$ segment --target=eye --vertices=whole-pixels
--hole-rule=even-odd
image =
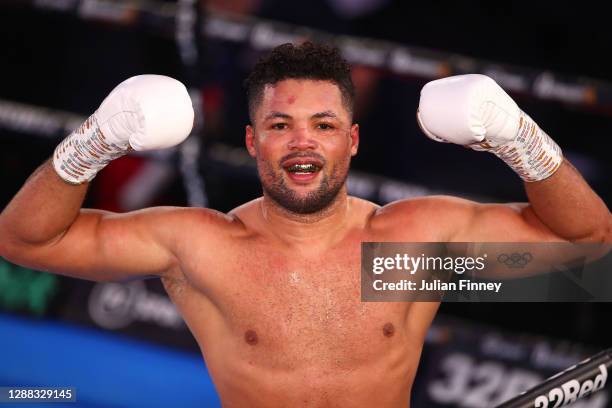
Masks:
[[[286,123],[278,122],[280,123],[275,123],[271,125],[271,129],[276,130],[283,130],[287,129],[287,125]]]
[[[334,129],[334,126],[328,123],[319,123],[317,126],[318,129],[325,130],[330,130]]]

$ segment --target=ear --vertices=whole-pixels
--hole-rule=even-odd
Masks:
[[[250,156],[255,157],[256,157],[255,136],[253,127],[251,125],[247,125],[245,129],[245,141],[246,147]]]
[[[359,143],[359,125],[357,124],[353,124],[350,129],[351,147],[351,156],[355,156],[357,154]]]

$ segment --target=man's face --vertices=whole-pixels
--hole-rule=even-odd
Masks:
[[[358,143],[358,126],[351,124],[350,114],[343,103],[339,87],[330,81],[288,79],[265,87],[261,103],[255,108],[253,124],[246,129],[246,143],[249,153],[256,158],[259,175],[266,195],[283,207],[292,212],[303,214],[315,213],[327,207],[343,188],[348,172],[351,156],[356,155]]]

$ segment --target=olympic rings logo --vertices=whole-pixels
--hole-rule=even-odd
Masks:
[[[528,252],[523,253],[501,254],[497,257],[497,262],[504,264],[510,268],[522,268],[526,266],[533,258],[532,254]]]

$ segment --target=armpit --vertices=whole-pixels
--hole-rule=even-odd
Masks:
[[[170,296],[177,296],[181,295],[184,291],[188,283],[184,277],[180,276],[165,276],[161,278],[161,280],[165,289]]]

